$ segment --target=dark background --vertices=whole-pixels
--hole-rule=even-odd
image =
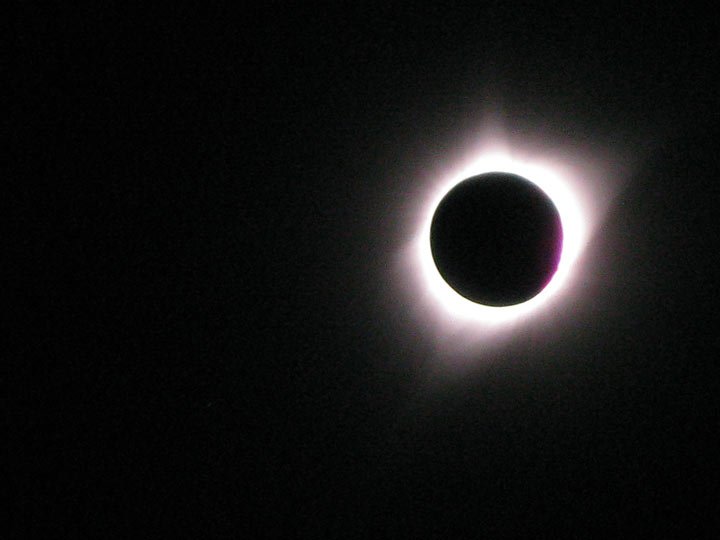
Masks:
[[[121,2],[95,2],[89,7],[15,3],[9,22],[10,101],[5,124],[10,162],[5,177],[10,227],[7,242],[9,341],[6,357],[10,537],[26,538],[483,537],[630,536],[638,532],[671,538],[718,537],[718,447],[711,442],[718,428],[717,227],[717,16],[687,8],[635,11],[597,4],[571,9],[486,3],[467,10],[362,3],[305,11],[279,4],[199,3],[131,9]],[[587,148],[611,148],[633,165],[587,251],[596,279],[566,316],[564,326],[530,347],[520,331],[516,342],[494,351],[488,368],[445,379],[431,366],[439,347],[397,292],[406,276],[389,271],[413,225],[400,209],[413,204],[412,163],[452,162],[453,150],[481,120],[478,111],[500,103],[506,128],[520,138],[527,132]],[[489,362],[480,345],[469,361]]]

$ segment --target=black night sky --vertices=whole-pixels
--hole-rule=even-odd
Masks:
[[[87,7],[17,3],[9,25],[9,104],[6,108],[8,218],[5,265],[9,270],[5,359],[9,538],[636,538],[719,538],[720,450],[713,441],[720,424],[718,249],[718,16],[677,4],[676,9],[630,9],[594,3],[572,8],[490,2],[464,8],[359,2],[305,10],[280,3],[207,2],[155,4],[135,11],[122,2],[98,1]],[[417,304],[416,275],[400,260],[416,228],[415,213],[432,178],[453,167],[490,122],[502,128],[514,146],[535,151],[548,147],[582,168],[588,161],[607,172],[595,210],[599,217],[582,256],[582,272],[559,310],[540,311],[500,339],[480,329],[471,345],[462,345]]]

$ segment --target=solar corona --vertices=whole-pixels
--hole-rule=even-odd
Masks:
[[[481,156],[448,180],[437,186],[423,214],[416,243],[415,255],[427,291],[438,308],[453,318],[491,325],[517,320],[536,312],[562,291],[586,240],[586,223],[577,197],[569,180],[551,167],[524,160],[517,160],[506,154],[487,154]]]

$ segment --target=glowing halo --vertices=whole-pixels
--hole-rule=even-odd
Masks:
[[[456,318],[493,324],[517,320],[535,311],[554,297],[563,287],[586,242],[587,228],[580,202],[570,187],[568,180],[550,166],[534,162],[515,159],[505,152],[481,155],[469,165],[440,185],[434,192],[424,212],[419,234],[416,240],[416,251],[424,283],[433,299],[450,315]],[[535,184],[549,196],[559,212],[563,230],[563,246],[557,269],[550,281],[539,294],[525,302],[509,306],[495,307],[475,303],[457,293],[442,277],[436,267],[430,248],[430,231],[433,215],[442,198],[458,183],[470,177],[489,172],[499,172],[516,174]]]

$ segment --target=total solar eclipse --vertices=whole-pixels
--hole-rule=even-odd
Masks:
[[[558,268],[563,245],[563,231],[559,212],[552,200],[538,185],[519,175],[503,172],[488,172],[465,179],[448,191],[435,209],[430,226],[430,247],[433,261],[440,275],[450,287],[463,297],[477,304],[497,307],[510,306],[526,302],[541,292],[550,281]]]

